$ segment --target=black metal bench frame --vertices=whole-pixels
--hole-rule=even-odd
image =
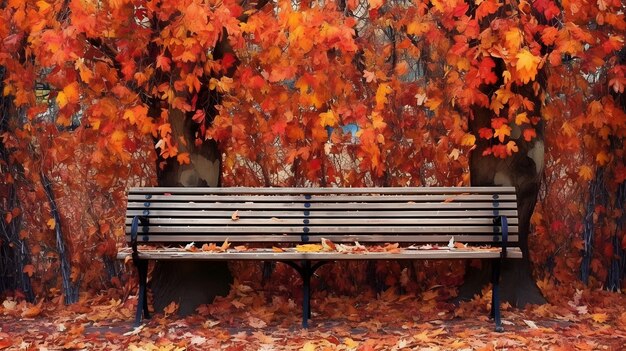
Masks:
[[[510,236],[509,232],[511,228],[517,233],[517,226],[510,227],[508,217],[501,214],[500,199],[501,194],[513,194],[513,201],[509,203],[509,213],[512,213],[511,204],[517,206],[514,197],[514,188],[477,188],[465,187],[467,188],[361,188],[357,189],[349,188],[296,189],[292,188],[266,188],[261,190],[248,188],[196,188],[192,191],[187,188],[138,188],[140,192],[145,191],[170,196],[169,200],[176,201],[178,195],[169,195],[179,189],[186,189],[197,194],[210,194],[207,204],[214,203],[218,205],[220,197],[224,194],[244,194],[251,193],[255,196],[276,196],[287,193],[301,193],[303,198],[296,203],[304,206],[302,224],[298,225],[290,224],[280,229],[290,229],[292,234],[294,229],[300,229],[299,238],[296,243],[311,243],[310,236],[315,235],[320,236],[325,234],[315,234],[316,227],[311,224],[309,218],[312,196],[331,196],[339,194],[343,197],[348,196],[348,202],[350,197],[361,198],[363,194],[373,193],[378,194],[387,192],[380,189],[390,189],[388,193],[393,193],[393,189],[400,189],[401,193],[409,192],[405,189],[419,189],[420,196],[431,196],[438,198],[440,202],[425,202],[434,206],[446,207],[447,199],[441,202],[441,196],[434,195],[451,193],[450,198],[454,200],[459,197],[469,196],[478,190],[482,192],[487,189],[492,199],[492,229],[493,235],[490,240],[482,241],[500,247],[500,251],[460,251],[424,252],[407,250],[401,254],[395,254],[371,252],[360,254],[356,253],[340,254],[336,252],[326,252],[312,253],[291,251],[279,252],[268,251],[262,252],[253,251],[233,252],[186,252],[178,248],[167,249],[145,252],[138,248],[139,243],[152,243],[150,229],[157,230],[163,229],[167,233],[168,229],[150,223],[152,193],[145,195],[144,208],[139,215],[136,209],[128,207],[127,220],[127,231],[130,248],[119,252],[117,258],[124,259],[130,255],[138,272],[139,288],[137,309],[135,317],[135,325],[140,325],[142,318],[150,319],[147,300],[147,281],[149,260],[170,259],[187,260],[191,259],[212,260],[254,260],[282,262],[294,268],[301,276],[303,283],[303,290],[302,327],[307,328],[311,315],[311,291],[310,286],[311,278],[317,269],[327,263],[339,260],[390,260],[413,259],[469,259],[473,258],[488,259],[492,261],[492,307],[489,315],[495,321],[495,330],[499,332],[504,331],[501,320],[499,291],[500,269],[501,261],[507,258],[522,258],[521,252],[518,247],[510,246],[517,243],[517,235]],[[216,237],[233,242],[248,242],[237,238],[237,233],[230,233],[214,234],[209,228],[189,226],[177,228],[181,232],[166,234],[163,238],[167,239],[168,243],[187,244],[189,235],[183,235],[179,241],[180,233],[192,232],[191,238],[202,239],[206,238],[205,242],[215,242]],[[355,238],[367,239],[371,237],[373,242],[381,242],[380,238],[375,238],[376,235],[404,240],[395,232],[399,226],[395,225],[382,225],[370,233],[351,235],[334,234],[334,228],[326,228],[326,235],[342,242],[349,242]],[[436,216],[432,217],[423,216],[410,219],[415,224],[412,228],[416,231],[429,228],[433,231],[448,227],[419,227],[420,223],[435,223],[440,217]],[[409,232],[411,239],[416,239],[420,242],[442,242],[441,235],[425,234],[417,234]],[[277,240],[284,235],[267,235],[269,238],[260,241],[270,244],[282,243],[284,240]],[[197,221],[204,223],[211,221],[196,218],[203,215],[203,210],[192,218],[182,219],[182,223]],[[373,227],[366,224],[354,227],[350,227],[351,233],[358,229],[366,230]],[[375,203],[383,198],[372,197],[370,202]],[[459,226],[460,229],[472,230],[473,227]],[[461,211],[466,210],[468,214],[475,213],[461,206]],[[247,227],[244,233],[250,233],[253,227]],[[266,231],[259,230],[259,235],[266,235]],[[350,211],[358,213],[358,209],[351,208]],[[398,220],[392,223],[405,223],[405,221]],[[395,204],[401,208],[405,206],[400,203]],[[196,202],[187,202],[191,207]],[[215,228],[224,231],[224,226]],[[449,229],[453,234],[460,232]],[[161,224],[168,220],[161,218]],[[141,223],[142,233],[138,234]],[[220,189],[216,196],[215,189]],[[410,207],[410,200],[405,207]],[[357,196],[351,193],[356,190]],[[323,219],[319,223],[327,223]],[[464,237],[461,231],[459,237]],[[432,237],[438,239],[429,241]],[[362,201],[365,205],[369,201]],[[270,220],[277,220],[273,216]],[[295,240],[286,240],[293,243]],[[233,224],[238,222],[233,219]],[[488,237],[483,233],[483,238]],[[250,235],[244,238],[250,239]],[[393,239],[386,242],[394,242]]]

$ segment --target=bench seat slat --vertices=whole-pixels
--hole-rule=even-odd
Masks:
[[[142,250],[138,253],[140,258],[162,260],[174,259],[179,260],[259,260],[272,261],[295,260],[384,260],[415,259],[461,259],[484,258],[499,258],[500,250],[418,250],[403,250],[399,253],[377,252],[369,252],[362,254],[346,254],[335,252],[309,252],[305,253],[292,251],[276,253],[270,250],[247,251],[209,252],[190,252],[179,249],[170,248],[157,250]],[[521,252],[519,248],[507,248],[507,256],[513,258],[521,258]],[[133,253],[129,249],[118,252],[117,258],[122,260]]]
[[[217,210],[222,209],[236,210],[255,209],[286,209],[313,210],[376,209],[384,210],[437,209],[494,209],[493,202],[462,203],[458,202],[416,203],[358,203],[354,204],[350,203],[311,203],[310,206],[305,208],[302,203],[195,203],[155,202],[150,204],[149,209],[181,209],[185,210],[194,209],[213,209]],[[514,202],[504,202],[499,204],[498,209],[517,209],[517,204]],[[128,202],[128,209],[146,209],[143,202]]]
[[[151,187],[136,187],[130,189],[129,194],[162,194],[166,193],[177,194],[205,194],[209,193],[216,194],[267,194],[271,195],[278,194],[383,194],[457,194],[461,193],[510,194],[515,194],[515,187],[384,187],[362,188],[305,188],[283,187],[266,188],[246,187],[228,187],[218,188],[196,187],[161,187],[157,188]]]
[[[281,218],[287,217],[292,218],[313,218],[317,217],[326,218],[338,217],[345,218],[358,218],[362,217],[371,218],[382,217],[409,218],[432,217],[450,218],[459,217],[465,218],[470,217],[493,217],[494,213],[493,209],[487,210],[444,210],[434,211],[426,210],[396,211],[385,211],[381,210],[373,211],[362,210],[342,211],[341,212],[320,210],[316,211],[311,211],[305,216],[302,210],[293,211],[281,210],[272,211],[268,210],[243,210],[238,212],[240,218],[270,218],[274,217]],[[177,210],[169,209],[160,210],[149,209],[149,217],[201,217],[205,218],[222,217],[230,218],[235,211],[229,210]],[[502,210],[497,213],[511,218],[517,217],[517,210]],[[144,215],[144,209],[139,210],[129,210],[126,215],[130,218]]]
[[[154,218],[150,217],[150,226],[159,225],[165,225],[169,226],[178,225],[188,226],[205,225],[225,226],[232,227],[259,226],[296,226],[301,229],[304,226],[313,227],[318,226],[341,225],[346,226],[350,225],[359,227],[364,226],[378,225],[389,226],[412,225],[426,226],[431,225],[461,225],[465,226],[476,225],[493,225],[493,217],[477,218],[430,218],[424,219],[388,218],[310,218],[298,219],[276,218],[254,219],[240,217],[237,221],[229,217],[227,218]],[[508,225],[516,225],[518,222],[518,218],[509,218]],[[130,226],[132,219],[127,217],[126,224]],[[303,221],[307,221],[306,225]]]
[[[335,195],[312,196],[308,199],[301,195],[215,195],[211,194],[207,195],[151,195],[149,202],[194,202],[198,203],[205,202],[284,202],[294,202],[298,203],[311,202],[366,202],[370,203],[385,202],[459,202],[482,201],[493,201],[492,195],[486,194],[481,195],[469,194],[437,195],[428,195],[424,194],[416,195],[353,195],[349,196]],[[499,195],[498,201],[514,201],[516,198],[515,194]],[[128,198],[129,201],[146,201],[145,195],[134,195],[130,194]]]

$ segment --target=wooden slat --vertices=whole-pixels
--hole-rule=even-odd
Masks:
[[[326,195],[322,196],[314,195],[307,199],[301,195],[232,195],[151,195],[150,199],[146,199],[144,195],[134,195],[132,194],[127,197],[129,202],[135,201],[160,202],[192,202],[196,203],[211,202],[253,202],[257,203],[274,202],[292,202],[301,203],[308,202],[312,203],[325,202],[337,203],[338,202],[350,202],[348,203],[361,202],[375,203],[382,202],[459,202],[494,201],[492,195],[479,194],[431,195],[424,194],[418,195],[352,195],[348,196],[344,195]],[[516,194],[506,194],[504,195],[499,195],[497,202],[516,201]]]
[[[493,210],[443,210],[433,211],[429,209],[419,211],[414,210],[406,211],[384,211],[380,210],[374,211],[326,211],[322,210],[316,211],[310,211],[306,218],[317,217],[327,218],[338,217],[347,218],[352,217],[357,218],[364,217],[368,218],[383,217],[396,217],[400,218],[405,217],[411,218],[434,217],[442,218],[457,217],[493,217],[494,213]],[[205,210],[159,210],[149,209],[149,217],[201,217],[205,218],[214,217],[230,217],[235,211]],[[305,217],[301,208],[296,211],[292,211],[278,210],[274,211],[256,210],[246,210],[237,212],[241,218],[270,218],[274,217],[281,218],[287,217],[292,218],[301,218]],[[499,211],[499,215],[503,215],[512,218],[517,216],[517,210],[505,210]],[[144,210],[130,210],[126,213],[128,217],[140,216],[144,216]]]
[[[282,252],[274,252],[270,250],[246,251],[210,252],[190,252],[179,249],[162,250],[139,250],[139,257],[144,259],[167,260],[171,259],[178,260],[259,260],[270,261],[303,260],[329,261],[342,260],[393,260],[416,259],[462,259],[485,258],[500,258],[500,250],[403,250],[399,253],[377,252],[355,253],[345,254],[334,252],[318,252],[304,253],[292,251]],[[522,258],[521,251],[517,248],[507,248],[507,255],[511,258]],[[124,259],[132,254],[129,250],[118,252],[117,259]]]
[[[149,209],[181,209],[185,210],[194,209],[213,209],[217,210],[222,209],[242,210],[251,209],[288,209],[313,210],[342,210],[346,209],[359,210],[375,209],[388,210],[398,209],[405,210],[428,209],[432,210],[443,209],[493,209],[493,203],[489,202],[462,203],[458,202],[414,203],[359,203],[355,204],[347,203],[311,203],[310,206],[305,208],[302,203],[199,203],[155,202],[150,204]],[[518,205],[514,202],[505,202],[499,204],[498,209],[516,209]],[[133,202],[128,204],[128,209],[146,209],[143,202]]]
[[[129,190],[129,194],[162,194],[166,193],[177,194],[205,194],[209,193],[216,194],[375,194],[455,194],[462,193],[513,194],[515,193],[515,187],[385,187],[363,188],[291,188],[287,187],[275,188],[224,187],[220,188],[194,187],[185,188],[181,187],[134,187]]]
[[[321,226],[309,227],[309,234],[322,233],[488,233],[493,232],[493,226],[416,226],[391,226],[363,227],[341,226]],[[303,227],[291,227],[269,226],[258,227],[198,226],[173,226],[163,225],[161,226],[150,226],[150,233],[247,233],[270,234],[297,233],[303,233]],[[509,226],[509,231],[514,232],[518,231],[517,226]]]
[[[150,218],[149,227],[161,225],[172,226],[178,225],[187,226],[208,225],[233,227],[258,226],[295,226],[300,232],[305,225],[309,227],[334,225],[345,226],[354,226],[359,229],[362,226],[390,226],[413,225],[425,226],[434,225],[441,225],[450,226],[457,225],[461,226],[484,225],[493,226],[493,218],[423,218],[418,220],[414,219],[396,218],[310,218],[300,219],[278,218],[253,219],[240,217],[237,221],[229,217],[227,218]],[[512,218],[507,222],[511,225],[515,225],[519,222],[517,218]],[[129,225],[132,223],[132,219],[127,217],[126,224]]]
[[[309,243],[319,243],[324,238],[339,243],[370,242],[382,243],[387,242],[418,243],[448,243],[453,236],[457,242],[466,243],[477,243],[498,242],[501,236],[490,233],[485,233],[481,235],[454,234],[404,235],[388,235],[373,234],[361,235],[357,234],[337,235],[332,234],[326,235],[308,235]],[[161,243],[177,243],[183,245],[192,242],[210,242],[221,243],[228,239],[232,243],[298,243],[302,242],[302,235],[239,235],[217,234],[208,234],[196,235],[192,234],[176,235],[163,235],[153,234],[149,235],[148,240],[143,240],[143,235],[139,232],[138,239],[139,242]],[[514,234],[507,237],[512,246],[519,241],[519,236]],[[130,243],[130,235],[126,235],[126,240]]]

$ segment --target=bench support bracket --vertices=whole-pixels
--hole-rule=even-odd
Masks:
[[[306,329],[308,326],[308,321],[311,317],[311,293],[310,284],[311,278],[317,269],[326,264],[333,261],[319,261],[314,264],[309,260],[303,260],[298,264],[292,261],[280,261],[286,264],[295,269],[300,275],[303,281],[303,300],[302,304],[303,308],[303,312],[302,327]]]

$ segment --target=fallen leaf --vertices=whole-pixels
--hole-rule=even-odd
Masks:
[[[234,221],[235,221],[239,220],[240,216],[239,215],[239,210],[237,210],[231,215],[231,219]]]
[[[447,248],[453,249],[455,246],[454,236],[452,237],[451,237],[447,246],[449,247]]]
[[[43,302],[43,300],[37,305],[35,305],[29,308],[22,312],[21,316],[25,318],[30,318],[38,316],[42,311],[41,306]]]
[[[300,244],[302,245],[297,245],[295,249],[299,252],[318,252],[322,251],[323,248],[322,245],[318,244]]]
[[[331,240],[324,238],[322,238],[321,241],[324,251],[336,251],[336,246]]]
[[[223,243],[220,248],[222,252],[223,251],[226,251],[230,246],[231,245],[227,238]]]
[[[194,252],[198,251],[198,248],[196,247],[194,242],[192,242],[188,244],[184,247],[185,252],[186,251]]]
[[[248,319],[249,325],[254,328],[263,328],[267,326],[267,323],[260,319],[255,317],[250,316]]]
[[[176,313],[178,310],[179,306],[177,303],[173,302],[170,303],[170,304],[163,309],[164,314],[166,315],[170,315]]]
[[[16,309],[17,303],[15,300],[6,299],[8,300],[3,301],[3,308],[9,311]]]
[[[596,314],[592,314],[591,317],[595,322],[600,323],[605,323],[608,318],[607,314],[605,313],[594,313]]]
[[[538,329],[538,327],[535,322],[534,322],[530,320],[524,320],[524,322],[529,328],[534,329]]]

